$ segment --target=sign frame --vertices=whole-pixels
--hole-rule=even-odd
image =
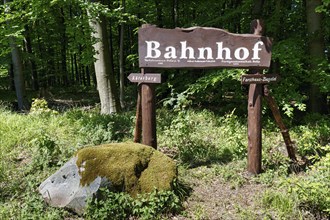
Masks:
[[[229,68],[251,68],[264,69],[269,68],[271,60],[271,53],[272,41],[270,38],[254,34],[234,34],[221,29],[213,28],[200,27],[168,29],[161,28],[151,25],[139,29],[138,33],[139,43],[139,66],[142,68]]]

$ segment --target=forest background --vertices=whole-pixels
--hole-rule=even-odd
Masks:
[[[249,207],[233,199],[237,206],[219,210],[228,214],[227,219],[288,219],[292,218],[325,219],[329,216],[329,197],[330,141],[329,102],[330,80],[330,0],[204,0],[148,0],[144,1],[126,0],[115,1],[59,0],[4,0],[0,5],[0,100],[1,106],[0,123],[0,187],[1,199],[0,216],[4,219],[38,219],[42,213],[45,219],[58,219],[64,216],[75,219],[79,217],[71,213],[45,207],[35,189],[42,180],[61,165],[78,149],[84,146],[130,140],[133,132],[137,92],[137,85],[128,82],[127,75],[139,72],[137,29],[147,22],[163,28],[188,27],[197,26],[221,28],[233,33],[250,33],[250,21],[257,18],[265,22],[264,35],[273,39],[271,67],[264,72],[281,75],[281,81],[269,86],[295,141],[297,154],[304,163],[301,173],[295,174],[287,157],[283,155],[283,145],[280,132],[274,123],[267,105],[263,105],[264,137],[263,174],[255,178],[245,176],[246,144],[247,87],[240,84],[240,77],[248,70],[236,69],[191,69],[161,70],[163,83],[156,86],[159,148],[178,160],[181,167],[180,176],[197,184],[209,186],[217,179],[225,189],[229,183],[228,194],[221,197],[231,199],[232,190],[255,186],[262,191],[262,202]],[[183,219],[217,219],[210,206],[215,201],[188,200],[187,213],[180,214]],[[254,197],[246,192],[245,197]],[[86,217],[93,219],[93,213]]]
[[[325,113],[329,111],[328,97],[330,84],[329,79],[330,39],[329,0],[307,1],[265,1],[261,0],[231,1],[186,1],[182,0],[164,1],[160,0],[148,1],[42,1],[4,1],[1,10],[0,67],[0,85],[3,90],[16,90],[19,109],[28,109],[31,102],[31,91],[41,91],[41,97],[53,88],[65,88],[69,86],[83,87],[92,89],[98,87],[103,113],[111,113],[125,107],[125,98],[133,96],[129,91],[130,84],[126,78],[130,72],[139,72],[137,46],[137,30],[144,23],[154,24],[163,28],[202,26],[221,28],[233,33],[249,33],[250,23],[255,18],[263,19],[266,27],[264,35],[273,38],[272,65],[268,72],[282,75],[281,83],[272,86],[276,99],[282,110],[290,117],[295,110]],[[228,101],[230,105],[235,101],[245,99],[245,92],[238,81],[244,70],[233,70],[218,69],[214,70],[168,70],[162,71],[164,83],[158,87],[158,98],[162,100],[170,97],[178,99],[178,95],[192,105],[216,105]],[[104,110],[104,103],[108,103]]]

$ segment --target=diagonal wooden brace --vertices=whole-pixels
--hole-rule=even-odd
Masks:
[[[293,142],[292,142],[289,134],[289,130],[288,130],[283,122],[278,106],[275,101],[273,97],[270,94],[270,92],[267,85],[264,85],[264,96],[273,114],[275,120],[281,132],[286,146],[289,158],[293,161],[297,161],[297,159],[295,155],[294,147],[293,146]]]

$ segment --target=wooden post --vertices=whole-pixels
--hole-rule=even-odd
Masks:
[[[136,113],[136,121],[135,125],[134,140],[135,143],[141,143],[142,131],[142,115],[141,98],[141,86],[139,83],[138,88],[137,106]]]
[[[142,130],[142,144],[147,145],[157,149],[156,127],[156,114],[155,99],[156,97],[155,92],[155,88],[154,84],[148,83],[142,83],[138,86],[140,86],[141,111],[142,119],[142,124],[141,122]],[[146,71],[144,68],[141,68],[141,72],[143,76],[144,75]]]
[[[261,109],[262,85],[258,84],[251,84],[249,89],[248,106],[248,171],[253,174],[257,174],[261,173],[262,146],[261,118]]]
[[[252,174],[257,174],[261,173],[262,167],[261,168],[262,150],[262,143],[261,120],[261,112],[262,84],[252,84],[249,86],[248,107],[248,159],[247,170]],[[251,33],[258,35],[262,34],[263,27],[260,20],[253,20],[251,23]],[[254,74],[260,74],[260,72],[256,70],[250,71]]]
[[[142,143],[157,149],[156,125],[156,116],[155,97],[156,99],[155,91],[155,87],[153,84],[147,83],[142,83],[141,85],[141,89],[142,121]],[[152,26],[149,24],[144,24],[143,23],[142,28],[146,28]],[[144,74],[146,69],[142,68],[141,69],[142,74]],[[150,72],[150,69],[146,70]]]
[[[155,97],[155,88],[153,84],[150,84],[142,83],[141,87],[142,119],[142,143],[157,149],[156,127],[156,118]]]

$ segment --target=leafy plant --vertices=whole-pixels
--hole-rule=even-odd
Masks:
[[[37,98],[35,100],[34,98],[31,106],[30,113],[31,114],[38,114],[36,115],[45,114],[58,114],[58,112],[54,110],[52,110],[48,107],[48,103],[45,99],[41,99]]]
[[[71,122],[78,124],[80,128],[78,132],[81,137],[81,144],[93,144],[95,145],[103,143],[121,141],[131,137],[133,132],[133,119],[132,112],[129,112],[121,114],[104,115],[100,115],[98,111],[93,110],[89,111],[83,111],[79,109],[73,109],[73,110],[66,112],[65,115]]]
[[[279,219],[283,219],[296,218],[294,219],[301,217],[301,213],[299,212],[298,205],[298,200],[291,195],[289,197],[285,192],[281,191],[266,191],[262,196],[261,202],[264,207],[271,210],[277,210],[272,214],[272,218]]]
[[[314,165],[311,168],[308,172],[309,175],[300,177],[298,176],[284,181],[285,186],[287,186],[290,192],[296,194],[299,199],[299,203],[301,208],[308,210],[314,213],[322,212],[329,216],[330,214],[330,181],[329,183],[330,175],[330,153],[329,153]],[[330,152],[330,146],[327,146],[327,151]]]
[[[132,203],[133,199],[127,194],[123,193],[115,193],[111,192],[107,189],[103,188],[104,189],[100,189],[100,193],[99,198],[91,199],[87,202],[87,209],[85,215],[88,219],[108,219],[110,218],[116,220],[124,219],[128,218],[131,214],[132,207]]]
[[[159,191],[155,190],[151,193],[144,195],[139,195],[135,198],[133,198],[129,195],[123,192],[119,193],[110,192],[108,189],[102,189],[97,197],[98,198],[93,198],[88,201],[87,209],[85,215],[87,219],[108,219],[110,218],[116,220],[127,219],[130,217],[136,217],[147,220],[150,219],[160,219],[160,216],[172,213],[175,213],[181,210],[182,205],[180,199],[174,192],[170,191]]]
[[[193,166],[208,163],[213,161],[222,162],[226,162],[243,157],[246,153],[246,148],[242,142],[241,138],[245,131],[237,116],[232,112],[222,117],[218,117],[213,113],[207,110],[199,111],[189,110],[178,112],[176,116],[172,118],[171,122],[166,124],[162,129],[161,135],[159,138],[161,145],[179,149],[178,158],[184,163],[188,163]]]
[[[133,204],[133,208],[132,212],[134,216],[137,216],[141,218],[146,220],[149,219],[160,219],[161,215],[166,214],[172,214],[176,213],[181,210],[182,204],[179,198],[174,192],[170,191],[160,191],[154,190],[154,191],[146,196],[144,195],[139,195],[137,199],[135,200]]]

